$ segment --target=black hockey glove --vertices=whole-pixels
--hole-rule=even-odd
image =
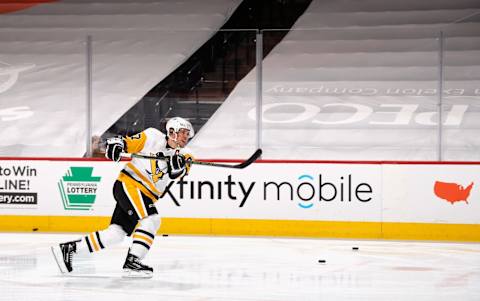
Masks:
[[[186,161],[184,156],[180,154],[175,154],[171,156],[170,156],[168,160],[167,159],[168,168],[168,172],[170,176],[170,178],[174,179],[182,175],[186,168]]]
[[[120,154],[124,151],[124,142],[122,137],[111,137],[113,138],[108,138],[106,142],[106,148],[105,157],[112,160],[116,162],[119,162],[121,158]]]

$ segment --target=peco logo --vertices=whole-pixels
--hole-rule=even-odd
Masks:
[[[21,72],[23,72],[34,68],[37,66],[34,64],[22,64],[13,66],[7,63],[0,61],[0,94],[5,92],[12,88],[17,82],[19,78]],[[33,112],[30,107],[26,106],[15,106],[17,107],[4,108],[0,110],[0,115],[1,121],[10,121],[27,118],[33,115]]]
[[[14,86],[18,80],[21,72],[29,70],[35,67],[35,64],[21,64],[14,66],[4,62],[0,61],[0,94],[8,90]]]
[[[420,105],[416,104],[401,103],[395,104],[374,104],[370,105],[355,103],[340,103],[312,104],[300,102],[278,102],[276,103],[266,104],[262,106],[262,122],[266,124],[295,124],[300,123],[315,126],[338,126],[355,124],[359,125],[378,126],[406,126],[410,125],[433,126],[437,125],[438,113],[434,111],[422,112]],[[459,104],[455,104],[444,110],[443,126],[460,126],[467,111],[470,105]],[[248,113],[248,117],[253,120],[256,120],[256,108],[252,108]],[[288,112],[288,118],[285,118],[284,112]],[[283,118],[274,117],[279,115]]]

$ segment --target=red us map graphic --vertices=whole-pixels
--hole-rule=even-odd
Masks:
[[[467,200],[469,196],[474,184],[473,182],[465,188],[463,186],[456,183],[451,183],[436,181],[434,187],[434,192],[436,196],[446,201],[451,203],[452,205],[456,202],[464,201],[468,204]]]
[[[42,3],[56,2],[59,0],[18,0],[14,1],[0,1],[0,14],[4,14],[13,12],[29,8],[31,7]]]

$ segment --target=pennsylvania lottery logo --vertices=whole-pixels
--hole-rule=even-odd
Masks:
[[[90,210],[94,204],[97,190],[101,177],[92,176],[93,167],[71,167],[58,183],[58,187],[62,198],[63,204],[65,210]]]

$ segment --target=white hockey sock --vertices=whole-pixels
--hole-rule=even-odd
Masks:
[[[130,249],[130,253],[136,256],[141,259],[145,257],[154,241],[155,235],[160,225],[160,217],[156,214],[147,217],[139,221],[139,225],[132,235],[133,240],[132,245]]]
[[[124,230],[119,225],[113,224],[107,228],[103,230],[93,232],[83,237],[79,243],[77,243],[77,253],[85,253],[90,252],[90,253],[98,251],[115,244],[122,242],[126,234]]]
[[[141,229],[136,229],[132,237],[133,237],[132,245],[130,249],[130,253],[142,259],[145,257],[154,241],[154,235],[148,232]]]

